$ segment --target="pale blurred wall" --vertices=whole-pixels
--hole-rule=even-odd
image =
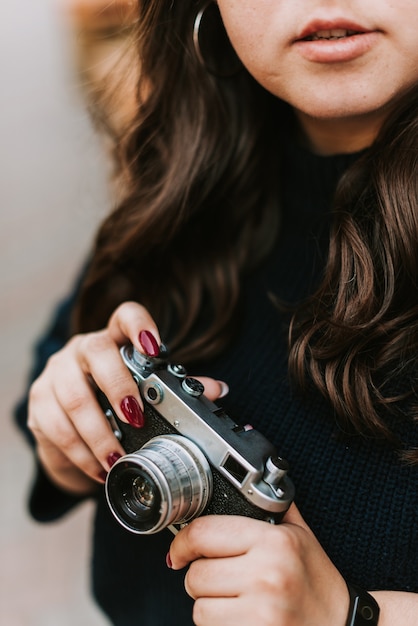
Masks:
[[[0,455],[0,624],[7,626],[102,626],[107,623],[89,598],[89,541],[91,510],[88,505],[58,524],[42,526],[30,521],[25,511],[25,499],[32,468],[32,460],[23,440],[11,424],[11,408],[22,391],[29,366],[33,342],[45,325],[54,304],[67,291],[88,248],[96,224],[109,207],[106,177],[106,166],[102,148],[90,125],[74,68],[68,25],[56,0],[1,0],[0,5],[0,277],[0,392],[1,396]]]

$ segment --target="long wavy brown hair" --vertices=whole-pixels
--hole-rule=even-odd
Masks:
[[[222,351],[233,334],[234,318],[239,304],[241,277],[266,258],[277,236],[280,220],[277,174],[281,154],[276,145],[288,122],[288,107],[259,86],[243,68],[232,77],[220,78],[207,71],[196,56],[192,39],[193,21],[203,3],[190,0],[141,0],[138,9],[137,47],[140,69],[135,119],[116,140],[116,155],[125,190],[122,200],[100,229],[75,313],[75,330],[88,331],[103,327],[118,304],[131,299],[143,303],[155,318],[174,356],[185,363],[207,360]],[[328,398],[343,424],[359,432],[392,436],[385,416],[415,390],[418,343],[418,205],[417,172],[418,91],[416,87],[403,97],[373,145],[341,179],[336,194],[328,260],[319,290],[295,310],[289,332],[289,371],[303,387],[310,380]],[[410,451],[403,455],[418,464],[418,452]]]

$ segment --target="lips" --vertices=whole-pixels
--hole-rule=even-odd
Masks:
[[[379,42],[380,32],[343,19],[333,20],[334,21],[315,20],[310,22],[298,35],[292,43],[302,57],[311,62],[328,64],[349,62],[365,54],[373,48]]]
[[[339,28],[340,29],[326,29],[320,30],[309,35],[302,40],[306,41],[327,40],[332,40],[339,39],[352,36],[359,34],[359,31]]]
[[[335,21],[323,21],[315,20],[307,25],[296,38],[297,41],[333,40],[371,32],[369,29],[357,24],[345,20]]]

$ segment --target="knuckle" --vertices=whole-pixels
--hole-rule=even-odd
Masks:
[[[264,564],[263,573],[259,575],[253,586],[253,591],[267,597],[272,594],[275,597],[278,592],[288,595],[293,587],[291,576],[276,565],[276,567],[269,567]]]
[[[116,312],[124,314],[124,313],[139,312],[143,311],[145,310],[143,306],[137,302],[133,301],[134,300],[130,300],[124,302],[120,304],[116,310]]]
[[[29,404],[33,404],[37,403],[42,394],[42,386],[43,388],[42,380],[41,378],[37,378],[31,385],[29,389],[28,396]]]
[[[111,316],[110,320],[114,320],[114,319],[124,315],[125,312],[129,310],[131,306],[131,302],[129,301],[125,301],[117,306],[115,310],[113,312]]]
[[[76,334],[71,337],[68,341],[66,345],[62,349],[51,356],[49,360],[54,360],[54,357],[59,357],[62,352],[67,351],[73,351],[77,352],[79,350],[79,346],[82,344],[85,339],[86,335],[79,333],[81,334]]]
[[[73,415],[79,413],[90,399],[89,395],[86,391],[79,389],[74,388],[63,392],[62,399],[61,403],[64,410],[68,415]]]
[[[273,529],[274,531],[275,541],[279,550],[288,554],[293,555],[300,554],[303,549],[303,543],[298,533],[294,531],[294,529],[285,525],[279,526]]]
[[[42,379],[38,377],[32,384],[29,389],[28,396],[28,408],[27,427],[34,433],[40,433],[42,429],[38,417],[43,415],[42,404],[44,396],[44,384]]]
[[[193,622],[196,626],[200,626],[202,624],[206,623],[205,618],[206,613],[205,608],[206,604],[203,599],[198,598],[194,603],[193,610]]]
[[[109,381],[107,385],[107,392],[110,398],[114,398],[120,395],[125,396],[132,392],[137,390],[137,386],[134,381],[128,370],[125,368],[110,373],[109,377]]]
[[[109,456],[117,460],[116,456],[123,456],[119,451],[119,447],[117,443],[114,439],[99,435],[89,439],[89,446],[92,451],[97,459],[104,465],[108,462]]]
[[[196,566],[194,561],[190,565],[188,570],[185,576],[184,582],[186,591],[191,598],[196,599],[198,595],[196,587]]]
[[[80,342],[80,349],[82,353],[88,355],[92,355],[99,354],[114,347],[114,342],[109,336],[106,331],[96,331],[98,332],[89,333],[83,336]]]
[[[28,414],[27,422],[27,426],[37,441],[40,441],[43,437],[43,432],[36,417],[34,413],[30,411]]]
[[[258,617],[259,623],[265,624],[267,626],[277,626],[277,611],[275,607],[272,603],[260,602],[257,606]],[[287,622],[290,626],[291,622]]]
[[[188,526],[188,530],[187,539],[189,544],[191,548],[195,549],[202,544],[202,541],[204,541],[207,529],[206,525],[206,521],[204,517],[198,517]]]
[[[60,426],[58,423],[55,428],[55,432],[53,436],[54,439],[57,443],[60,450],[67,454],[75,449],[79,443],[79,437],[76,431],[68,430]]]
[[[114,323],[120,320],[129,319],[134,316],[136,317],[146,315],[147,311],[144,306],[134,301],[125,301],[116,308],[111,317],[109,321],[109,325]]]

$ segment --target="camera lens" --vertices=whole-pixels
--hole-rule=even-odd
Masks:
[[[138,476],[133,483],[133,492],[136,500],[139,506],[146,508],[150,508],[153,506],[156,495],[155,491],[155,487],[147,477],[143,476]]]
[[[144,529],[148,528],[152,528],[154,524],[158,522],[161,505],[161,495],[157,483],[139,467],[136,467],[124,462],[116,470],[112,479],[118,490],[118,497],[112,499],[115,512],[118,518],[125,520],[128,525],[135,526],[139,523]]]
[[[202,513],[212,494],[212,474],[206,458],[198,446],[188,439],[179,435],[163,435],[152,439],[139,450],[122,457],[111,468],[106,483],[106,496],[112,512],[118,521],[130,531],[139,534],[149,534],[157,532],[170,525],[187,522]]]

